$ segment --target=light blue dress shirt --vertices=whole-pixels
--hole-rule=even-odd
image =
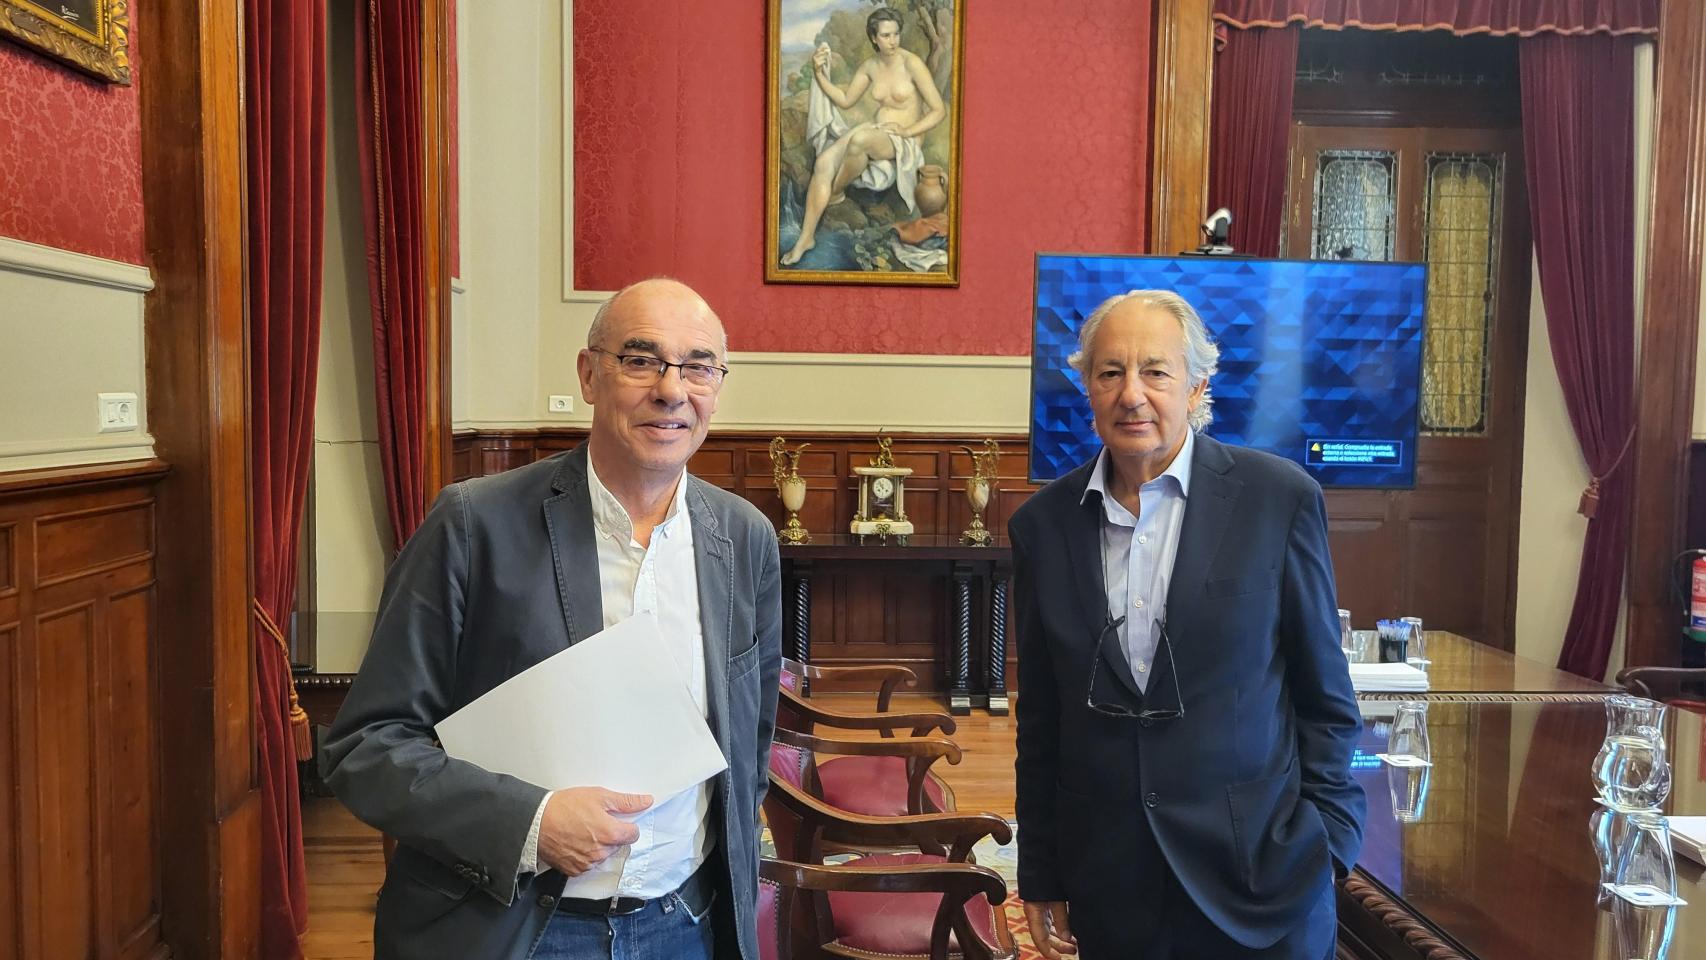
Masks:
[[[1195,431],[1189,431],[1180,450],[1164,473],[1139,487],[1140,516],[1136,516],[1108,492],[1109,454],[1105,448],[1100,453],[1081,503],[1094,492],[1100,495],[1103,513],[1101,550],[1109,616],[1126,618],[1117,634],[1139,688],[1145,692],[1159,642],[1158,623],[1165,622],[1167,597],[1190,486]]]

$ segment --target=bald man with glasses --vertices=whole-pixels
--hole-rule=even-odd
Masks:
[[[682,283],[657,278],[627,287],[600,307],[576,364],[584,400],[594,408],[589,440],[577,448],[530,465],[447,487],[388,573],[368,654],[328,738],[323,760],[327,781],[355,815],[399,841],[375,912],[375,956],[381,960],[449,957],[636,960],[726,957],[757,960],[756,913],[759,821],[778,687],[781,615],[778,546],[773,527],[752,504],[686,473],[687,461],[703,442],[728,371],[725,333],[710,305]],[[508,679],[573,644],[639,612],[657,618],[674,662],[699,706],[729,765],[721,775],[669,798],[622,794],[594,785],[552,790],[448,757],[433,738],[434,724]],[[565,729],[560,749],[573,752],[578,736],[611,736],[613,731]],[[644,745],[668,753],[671,743]]]

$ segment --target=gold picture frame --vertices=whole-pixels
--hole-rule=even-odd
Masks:
[[[965,0],[768,0],[765,282],[956,287],[960,276],[960,180]],[[878,104],[872,90],[898,88],[907,92]]]
[[[0,35],[35,49],[80,70],[114,83],[128,85],[132,82],[128,46],[129,25],[128,0],[0,0]]]

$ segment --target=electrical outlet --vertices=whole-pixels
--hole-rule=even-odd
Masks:
[[[134,393],[99,393],[98,397],[100,433],[132,431],[138,429],[138,396]]]
[[[548,413],[573,413],[573,397],[565,395],[551,395],[548,399]]]

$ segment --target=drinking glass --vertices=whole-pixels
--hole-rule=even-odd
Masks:
[[[1627,815],[1603,806],[1596,806],[1589,820],[1590,835],[1600,869],[1600,886],[1598,892],[1598,906],[1608,906],[1614,897],[1609,888],[1615,881],[1619,855],[1623,842],[1629,833],[1629,819]]]
[[[1629,960],[1666,960],[1674,932],[1676,906],[1639,906],[1613,896],[1612,901],[1613,924],[1618,946],[1617,956]]]
[[[1423,817],[1431,776],[1431,747],[1427,729],[1427,703],[1423,701],[1405,701],[1399,705],[1388,740],[1387,776],[1393,816],[1400,823],[1418,823]]]
[[[1618,891],[1640,906],[1668,906],[1676,895],[1676,871],[1666,817],[1656,812],[1646,811],[1627,815],[1628,825],[1620,845],[1614,883]]]
[[[1419,617],[1403,617],[1399,622],[1408,626],[1407,641],[1406,662],[1410,665],[1416,667],[1425,673],[1431,662],[1426,658],[1423,622]]]

